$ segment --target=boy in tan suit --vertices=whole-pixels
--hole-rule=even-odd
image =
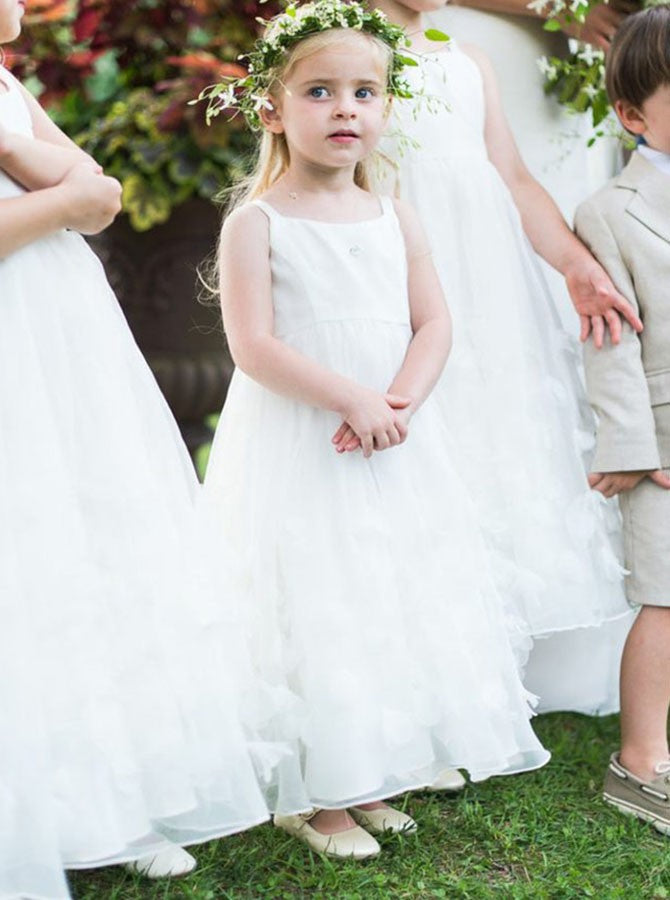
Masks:
[[[670,835],[670,757],[667,734],[670,699],[670,6],[649,9],[631,16],[617,32],[607,59],[607,90],[619,118],[626,130],[644,139],[622,173],[578,209],[575,229],[643,320],[644,330],[638,335],[625,322],[621,343],[598,350],[587,343],[585,360],[589,396],[599,419],[596,455],[589,483],[608,498],[619,494],[623,518],[628,598],[642,607],[624,648],[621,672],[621,752],[612,756],[605,780],[604,798],[622,811],[653,823],[658,830]]]

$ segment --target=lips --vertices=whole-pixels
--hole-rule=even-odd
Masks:
[[[342,129],[333,133],[328,136],[329,140],[340,143],[351,143],[359,138],[359,134],[347,129]]]

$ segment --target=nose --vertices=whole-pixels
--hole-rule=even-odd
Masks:
[[[334,116],[339,119],[351,119],[355,118],[357,114],[355,100],[351,95],[341,95],[338,99],[333,111]]]

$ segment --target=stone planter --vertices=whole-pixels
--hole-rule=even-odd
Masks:
[[[221,410],[233,368],[223,334],[220,311],[215,299],[200,300],[201,287],[197,278],[197,269],[214,250],[219,229],[219,213],[210,202],[193,198],[176,209],[168,222],[143,233],[132,231],[125,217],[120,217],[102,234],[90,239],[91,245],[102,261],[137,342],[152,370],[178,423],[186,444],[192,455],[213,436],[205,418]]]

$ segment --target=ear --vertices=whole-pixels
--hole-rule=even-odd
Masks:
[[[624,128],[630,133],[637,135],[642,135],[647,129],[647,125],[642,111],[628,102],[623,100],[616,100],[614,106],[615,111]]]
[[[259,115],[262,123],[265,128],[272,133],[279,134],[283,133],[284,129],[281,119],[281,114],[277,104],[273,97],[269,97],[267,106],[263,105],[259,111]]]

